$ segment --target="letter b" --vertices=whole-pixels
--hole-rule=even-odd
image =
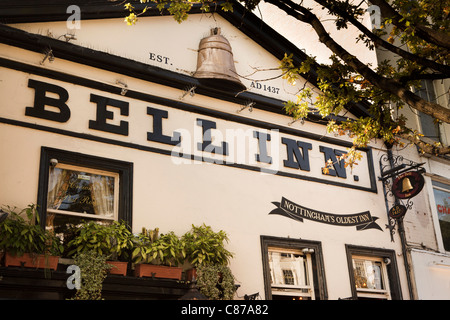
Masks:
[[[32,107],[26,107],[25,115],[60,122],[65,122],[69,120],[70,116],[70,110],[66,103],[69,97],[68,93],[64,88],[51,84],[30,79],[29,78],[28,87],[35,89],[34,106]],[[46,96],[47,91],[53,93],[59,96],[58,99]],[[48,110],[44,106],[56,107],[59,111],[59,112]]]

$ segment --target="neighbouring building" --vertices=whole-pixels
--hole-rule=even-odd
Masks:
[[[23,208],[33,202],[39,206],[43,226],[55,228],[84,217],[101,221],[125,220],[136,233],[143,227],[183,233],[193,225],[205,224],[229,234],[227,248],[235,254],[230,264],[238,286],[235,299],[254,296],[264,299],[408,299],[449,298],[450,257],[448,253],[449,175],[448,159],[419,155],[415,149],[389,150],[378,140],[360,151],[364,158],[351,170],[337,159],[351,144],[350,138],[327,134],[324,122],[320,117],[294,122],[283,110],[284,102],[291,99],[305,86],[315,87],[310,78],[291,86],[279,76],[278,63],[285,53],[292,54],[297,63],[306,58],[306,54],[259,18],[236,3],[233,12],[202,13],[197,6],[187,20],[181,24],[151,8],[132,27],[124,24],[124,8],[105,1],[72,1],[64,1],[43,4],[32,1],[0,3],[0,131],[1,165],[0,204]],[[401,220],[388,214],[395,202],[389,192],[400,179],[388,171],[399,164],[424,178],[423,191],[408,201],[409,208]],[[0,297],[23,298],[63,298],[66,288],[48,288],[43,296],[35,289],[24,293],[26,285],[0,266]],[[158,290],[159,282],[147,281],[153,290],[140,289],[133,293],[133,298],[180,298],[187,288],[164,283],[174,290]],[[130,275],[108,284],[116,297],[132,297],[127,285],[142,285]],[[345,116],[358,117],[365,114],[363,105],[351,104]],[[52,275],[63,282],[67,275],[63,269]],[[330,158],[334,167],[325,175],[322,169]],[[441,127],[443,136],[448,138],[448,128]],[[400,188],[399,193],[403,194],[411,189]],[[303,41],[310,41],[305,33]]]

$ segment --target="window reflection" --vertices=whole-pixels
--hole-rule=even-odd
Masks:
[[[114,217],[116,178],[114,176],[110,176],[79,170],[68,169],[68,168],[55,167],[50,169],[48,200],[48,209],[79,213],[99,215],[107,217]]]
[[[268,256],[270,272],[272,295],[272,299],[292,299],[296,300],[311,299],[315,299],[314,291],[314,287],[311,283],[312,275],[312,269],[311,254],[315,251],[311,249],[305,249],[308,251],[295,250],[270,248],[268,252]]]
[[[355,282],[356,288],[373,289],[381,290],[384,289],[382,279],[381,266],[381,262],[375,261],[366,260],[358,259],[353,259],[354,266]]]
[[[302,255],[298,254],[269,251],[269,264],[271,271],[271,279],[272,285],[296,285],[303,286],[308,285],[305,262],[307,262]]]

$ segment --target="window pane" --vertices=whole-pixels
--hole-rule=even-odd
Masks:
[[[439,133],[439,128],[438,124],[434,122],[434,118],[427,114],[420,112],[419,115],[421,125],[422,129],[422,133],[424,136],[429,138],[435,140],[439,141],[440,136]]]
[[[430,116],[419,111],[419,117],[421,125],[423,135],[434,140],[439,141],[439,128],[438,124],[434,122],[434,119]],[[425,100],[431,102],[435,102],[436,98],[434,90],[433,82],[430,80],[421,80],[421,87],[418,91],[417,89],[415,93]]]
[[[71,212],[92,214],[110,217],[114,217],[114,199],[115,177],[92,173],[55,167],[50,170],[48,201],[48,209],[53,209]]]
[[[272,286],[281,285],[308,286],[306,267],[306,260],[303,256],[299,254],[289,253],[283,253],[279,252],[269,251],[269,264],[271,272],[271,278]]]
[[[446,187],[449,191],[441,190],[443,189],[433,188],[434,192],[434,195],[439,222],[443,240],[445,250],[450,251],[450,186],[440,183],[438,184],[434,182],[433,183],[434,186],[439,186],[439,188]]]
[[[368,260],[357,259],[353,259],[353,263],[356,288],[368,289],[372,289],[383,290],[384,288],[382,279],[381,266],[381,262]]]

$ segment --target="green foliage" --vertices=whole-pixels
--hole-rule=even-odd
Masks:
[[[200,292],[211,300],[232,300],[236,289],[235,286],[235,280],[230,268],[224,265],[218,265],[204,264],[197,267],[197,286]]]
[[[143,228],[141,233],[133,240],[134,246],[132,252],[132,258],[135,263],[150,263],[158,265],[174,266],[181,265],[186,257],[185,246],[185,242],[172,231],[168,232],[169,233],[159,235],[159,229],[149,230]]]
[[[64,249],[59,238],[55,236],[52,232],[43,229],[39,224],[39,217],[36,206],[37,205],[31,204],[26,208],[18,212],[17,209],[7,206],[3,209],[10,214],[4,222],[0,224],[0,250],[7,251],[14,255],[22,256],[25,253],[51,255],[58,256],[62,253]]]
[[[145,263],[151,261],[149,253],[150,253],[150,248],[154,241],[156,241],[159,237],[159,231],[158,227],[153,230],[147,229],[143,227],[141,233],[134,237],[133,240],[132,256],[131,256],[133,263]]]
[[[75,264],[80,268],[81,278],[81,284],[80,288],[76,293],[72,300],[102,300],[102,286],[103,282],[106,277],[111,266],[106,263],[107,257],[103,255],[99,255],[95,250],[86,250],[74,256]]]
[[[220,1],[220,2],[208,0],[169,0],[140,0],[141,3],[152,5],[156,5],[157,9],[162,12],[162,11],[166,10],[173,16],[174,20],[180,23],[184,21],[188,18],[188,15],[194,4],[200,5],[200,10],[204,12],[210,12],[211,8],[215,8],[217,7],[226,12],[229,11],[233,11],[233,7],[232,0]],[[136,8],[129,2],[124,4],[124,8],[129,12],[124,21],[129,25],[133,25],[138,21],[138,17],[146,12],[148,7],[146,7],[141,11],[136,11]],[[248,9],[252,10],[256,7],[260,0],[247,0],[243,1]]]
[[[172,266],[181,265],[186,259],[194,266],[206,264],[217,264],[226,265],[233,254],[225,248],[225,243],[229,240],[227,234],[222,230],[214,232],[211,227],[204,224],[201,226],[192,225],[191,230],[179,237],[173,231],[159,235],[159,229],[149,230],[143,228],[141,232],[134,238],[133,243],[132,258],[134,263],[148,263]]]
[[[316,64],[318,87],[321,91],[316,91],[316,100],[312,102],[312,89],[304,88],[297,96],[297,101],[289,101],[285,103],[285,111],[295,119],[305,118],[311,113],[317,113],[324,118],[331,117],[328,121],[327,129],[328,133],[333,133],[340,136],[345,134],[353,139],[353,146],[344,160],[351,167],[356,164],[356,149],[366,147],[374,139],[381,139],[392,145],[401,145],[400,134],[408,132],[404,116],[394,114],[391,105],[395,103],[399,109],[403,104],[398,98],[378,88],[341,61],[337,56],[330,57],[332,63],[328,65],[322,65]],[[333,116],[345,116],[347,106],[351,103],[366,102],[371,101],[368,111],[371,116],[338,122],[333,120]],[[312,63],[307,61],[308,68],[296,68],[292,78],[288,78],[289,83],[295,80],[300,76],[308,71]],[[286,77],[291,73],[284,69],[293,64],[291,57],[285,56],[281,64]],[[391,74],[395,71],[386,63],[381,63],[378,69],[380,73]]]
[[[155,264],[170,266],[177,266],[181,264],[184,260],[186,256],[183,241],[172,231],[165,234],[161,234],[160,238],[153,242],[148,253],[149,261]]]
[[[203,225],[199,226],[192,225],[191,231],[185,233],[182,238],[186,246],[186,255],[188,260],[192,265],[197,266],[208,264],[226,265],[233,254],[225,248],[225,242],[229,241],[228,237],[225,231],[221,230],[215,233],[210,226]]]
[[[450,18],[449,20],[450,8],[447,1],[422,0],[414,1],[396,0],[392,0],[391,6],[396,9],[400,16],[397,23],[393,26],[392,30],[388,33],[391,38],[400,41],[402,45],[406,45],[411,52],[430,59],[439,63],[448,65],[450,61],[450,55],[448,49],[439,46],[417,35],[417,28],[419,25],[443,32],[447,34],[450,26]],[[394,23],[393,17],[387,17],[380,28],[385,30]]]
[[[373,74],[370,65],[365,65],[341,48],[328,46],[334,53],[330,58],[331,64],[321,64],[314,62],[313,66],[317,73],[318,97],[316,102],[305,102],[305,99],[286,102],[286,110],[295,118],[316,111],[324,117],[339,115],[345,115],[345,109],[349,103],[364,103],[370,116],[338,123],[332,120],[328,126],[328,130],[339,135],[345,133],[354,139],[352,151],[359,147],[366,147],[368,143],[374,139],[381,139],[389,145],[405,146],[401,139],[406,138],[421,147],[426,147],[430,144],[420,142],[420,135],[407,126],[407,119],[398,111],[408,102],[410,107],[419,109],[419,102],[424,105],[429,103],[416,96],[415,100],[417,104],[405,99],[402,89],[412,94],[415,88],[420,88],[420,79],[439,79],[448,77],[448,66],[450,62],[448,47],[438,45],[431,34],[436,31],[442,42],[449,41],[449,7],[443,3],[430,0],[409,1],[397,0],[385,2],[392,12],[385,13],[385,19],[379,29],[369,30],[357,23],[366,14],[358,2],[353,4],[346,1],[315,0],[336,18],[335,25],[337,29],[347,28],[350,23],[360,30],[357,41],[363,41],[369,50],[383,46],[382,50],[391,52],[394,57],[391,61],[381,61]],[[285,56],[280,66],[288,82],[293,82],[306,73],[302,68],[293,64],[291,56]],[[448,118],[445,111],[435,112],[435,117]],[[444,147],[442,152],[447,153],[449,149]],[[440,106],[435,104],[434,110]]]
[[[372,3],[386,7],[382,9],[384,20],[379,29],[369,30],[361,22],[366,12],[363,2],[350,2],[346,0],[314,0],[333,17],[336,29],[346,29],[351,25],[360,31],[355,42],[362,41],[370,51],[378,47],[389,52],[394,57],[392,62],[380,62],[377,70],[360,61],[341,46],[336,39],[331,38],[316,15],[301,2],[265,0],[296,19],[309,24],[317,34],[319,38],[333,53],[330,65],[318,64],[312,56],[299,65],[294,65],[291,54],[285,54],[280,65],[284,79],[294,85],[300,78],[313,69],[317,75],[315,82],[318,88],[317,101],[308,101],[311,97],[311,92],[301,92],[295,101],[287,101],[285,110],[296,119],[304,119],[311,113],[317,113],[325,118],[336,115],[345,115],[345,109],[349,103],[360,102],[365,104],[370,115],[352,123],[334,123],[328,127],[336,129],[335,133],[348,132],[354,139],[354,148],[365,147],[370,140],[381,138],[389,145],[402,144],[401,139],[405,138],[430,152],[429,144],[422,141],[417,133],[406,125],[406,119],[397,112],[406,104],[420,111],[432,115],[439,121],[448,122],[450,111],[434,102],[428,102],[414,94],[414,88],[420,88],[420,79],[441,79],[448,78],[450,61],[449,44],[450,9],[447,2],[431,0],[393,0]],[[141,0],[141,2],[155,5],[160,11],[167,10],[179,23],[187,19],[188,15],[194,4],[201,5],[202,11],[208,12],[217,6],[217,2],[210,0],[189,1],[179,0]],[[136,22],[139,15],[144,13],[146,8],[139,13],[128,3],[124,5],[129,14],[125,21],[130,25]],[[249,10],[255,9],[261,0],[239,0]],[[437,144],[431,149],[443,154],[450,152],[450,148]],[[227,0],[218,6],[223,10],[228,11],[232,10],[232,1]]]
[[[88,251],[93,251],[100,255],[104,255],[113,260],[122,260],[126,261],[133,244],[133,235],[124,221],[119,222],[115,221],[109,224],[105,224],[93,221],[83,223],[78,227],[76,228],[74,237],[68,244],[70,249],[69,256],[71,256]]]

